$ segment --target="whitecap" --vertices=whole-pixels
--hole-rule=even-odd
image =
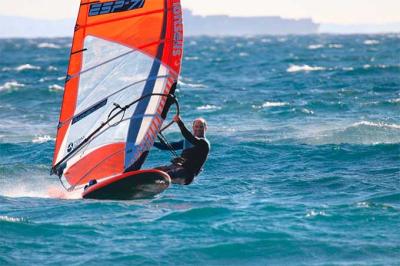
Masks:
[[[184,82],[180,80],[179,82],[178,80],[179,85],[180,85],[184,87],[195,88],[206,88],[208,87],[202,84],[188,83],[186,83]]]
[[[63,91],[64,89],[62,86],[55,84],[51,85],[49,87],[50,92],[51,91]]]
[[[324,47],[324,45],[320,44],[311,44],[313,45],[309,45],[308,48],[308,49],[313,50],[319,49]]]
[[[10,222],[15,223],[20,223],[25,221],[25,219],[21,218],[6,216],[0,216],[0,221]]]
[[[38,44],[38,46],[36,47],[41,48],[55,49],[59,49],[62,48],[58,45],[52,43],[48,43],[47,42],[43,43]]]
[[[354,71],[354,68],[352,67],[343,67],[342,70],[345,71]]]
[[[396,129],[400,129],[400,125],[396,124],[389,124],[381,122],[374,122],[366,121],[362,121],[353,124],[354,127],[362,126],[375,127],[379,128]]]
[[[260,40],[262,41],[260,42],[265,43],[271,43],[271,40],[269,39],[264,38]]]
[[[35,66],[28,64],[23,64],[25,65],[21,65],[15,68],[16,71],[21,72],[19,71],[30,70],[40,70],[41,68],[37,66]]]
[[[199,60],[199,57],[195,56],[193,57],[185,57],[184,59],[187,61],[195,61]]]
[[[197,107],[197,110],[219,110],[222,108],[214,105],[205,105],[203,106]]]
[[[287,72],[291,73],[298,72],[303,72],[318,71],[322,71],[326,69],[327,68],[315,66],[303,65],[291,65],[287,70]]]
[[[58,77],[57,80],[62,81],[60,80],[65,80],[66,79],[63,75],[63,77]]]
[[[9,81],[11,82],[6,82],[6,83],[0,86],[0,91],[5,90],[17,89],[20,88],[25,87],[25,85],[17,82],[18,81]]]
[[[327,214],[323,211],[318,211],[312,210],[308,212],[307,211],[306,217],[310,217],[323,216],[327,216]]]
[[[389,100],[389,103],[400,103],[400,98],[396,98],[398,99],[393,99]]]
[[[308,114],[313,115],[314,113],[314,111],[304,108],[302,108],[301,111],[302,112],[306,114]]]
[[[335,49],[339,49],[343,48],[343,45],[339,44],[331,44],[327,47]]]
[[[46,69],[49,71],[58,71],[58,68],[53,66],[50,66]]]
[[[370,206],[371,205],[367,202],[358,202],[357,205],[358,208],[369,208]]]
[[[240,57],[245,57],[249,56],[249,54],[244,52],[242,52],[240,53],[239,54]]]
[[[266,102],[260,107],[264,108],[275,107],[281,107],[289,105],[289,103],[285,102]]]
[[[37,143],[37,144],[53,141],[55,141],[55,138],[53,138],[48,135],[43,135],[45,136],[39,136],[35,137],[32,141],[32,143]]]
[[[365,40],[364,43],[366,45],[376,45],[380,43],[378,40]]]

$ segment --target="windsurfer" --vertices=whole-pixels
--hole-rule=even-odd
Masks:
[[[178,114],[174,119],[174,120],[178,125],[184,138],[184,140],[178,142],[170,143],[170,147],[164,144],[156,142],[154,146],[159,149],[163,150],[167,150],[172,147],[175,150],[183,150],[180,157],[173,159],[171,165],[158,167],[158,169],[169,174],[173,182],[174,183],[187,185],[191,184],[194,179],[202,170],[202,168],[207,159],[210,148],[210,144],[205,135],[207,128],[207,124],[204,118],[198,118],[193,121],[193,134],[188,130]]]

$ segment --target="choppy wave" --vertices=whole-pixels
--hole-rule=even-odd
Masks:
[[[394,124],[389,124],[381,122],[377,122],[361,121],[356,123],[352,125],[355,126],[364,126],[380,128],[395,129],[399,129],[400,131],[400,125]]]
[[[301,65],[291,65],[287,70],[287,72],[291,73],[300,72],[320,71],[322,71],[326,69],[327,68],[317,66]]]
[[[312,144],[359,144],[366,145],[389,144],[393,144],[400,143],[400,125],[396,124],[391,124],[380,122],[361,121],[353,124],[347,127],[328,130],[319,131],[314,137],[306,138],[306,142]]]
[[[44,256],[47,264],[81,264],[88,261],[110,264],[156,264],[161,260],[168,264],[198,265],[244,264],[253,265],[292,265],[300,262],[306,265],[348,264],[349,255],[354,263],[365,265],[397,265],[399,210],[399,175],[400,119],[398,115],[400,96],[399,63],[392,53],[400,48],[400,42],[383,35],[371,36],[270,36],[246,38],[200,37],[187,39],[185,56],[200,59],[195,61],[183,61],[183,80],[176,94],[181,104],[181,114],[186,122],[201,115],[209,122],[208,138],[213,148],[203,171],[190,186],[173,186],[155,199],[123,202],[59,199],[81,199],[81,191],[71,194],[64,191],[56,176],[49,176],[54,150],[54,131],[58,122],[64,80],[59,71],[67,68],[69,54],[52,49],[38,49],[38,43],[54,43],[63,47],[70,39],[0,40],[0,68],[10,68],[0,76],[0,86],[10,88],[25,85],[14,93],[0,92],[0,216],[0,241],[6,256],[0,255],[0,265],[3,261],[22,265],[43,264]],[[152,149],[143,169],[170,163],[168,152]],[[43,71],[15,71],[15,67],[27,63],[41,67]],[[164,132],[170,141],[182,139],[176,126]],[[380,40],[380,45],[366,46],[362,42],[368,39]],[[307,50],[309,44],[325,44],[323,49]],[[246,52],[249,56],[236,61],[231,56]],[[289,64],[297,65],[297,74],[288,73]],[[160,254],[160,242],[168,244]],[[24,252],[11,252],[9,257],[7,251],[20,250],[23,245]],[[48,71],[48,66],[55,66],[58,71]],[[321,66],[326,71],[314,71]],[[27,218],[27,224],[17,221]],[[140,254],[138,262],[133,254]],[[333,47],[336,43],[346,48]],[[214,51],[207,48],[211,42]],[[223,63],[215,63],[217,57]],[[314,72],[305,75],[307,69]],[[105,245],[96,245],[100,240]]]

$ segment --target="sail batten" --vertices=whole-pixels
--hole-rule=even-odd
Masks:
[[[92,1],[82,0],[76,25],[72,46],[56,143],[53,166],[58,167],[62,164],[62,175],[72,187],[83,185],[91,179],[102,180],[124,172],[134,166],[140,168],[157,135],[163,124],[162,112],[166,103],[166,97],[179,76],[182,54],[177,45],[177,38],[183,34],[180,0],[142,0],[138,6],[128,6],[125,1],[118,0],[114,1],[106,0]]]

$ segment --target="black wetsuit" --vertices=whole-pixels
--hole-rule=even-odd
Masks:
[[[179,142],[171,143],[171,146],[176,150],[183,149],[181,156],[182,160],[176,160],[170,165],[157,168],[166,172],[170,175],[172,179],[184,179],[184,184],[187,185],[191,183],[195,177],[201,172],[202,168],[206,161],[210,150],[210,144],[206,138],[197,138],[187,129],[182,121],[178,121],[178,125],[185,139]],[[167,150],[169,148],[165,145],[160,143],[155,143],[155,147],[163,150]]]

